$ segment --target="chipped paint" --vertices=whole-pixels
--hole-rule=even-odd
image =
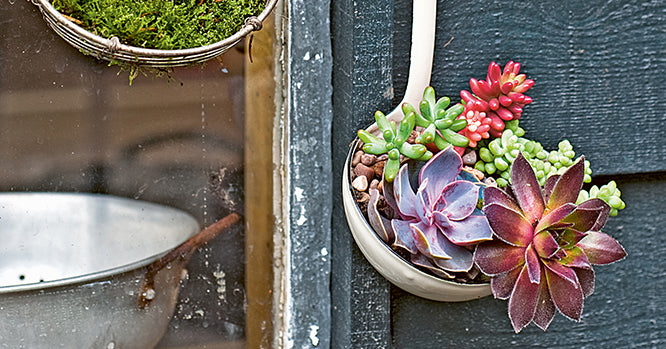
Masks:
[[[294,190],[294,197],[295,197],[297,201],[301,201],[305,198],[303,189],[299,187],[295,187]]]
[[[319,326],[315,325],[312,325],[308,328],[310,328],[309,338],[313,346],[318,346],[319,342],[319,338],[317,337],[319,329]]]

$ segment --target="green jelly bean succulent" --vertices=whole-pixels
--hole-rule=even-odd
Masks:
[[[509,184],[509,170],[517,155],[522,153],[534,170],[540,185],[544,185],[546,180],[551,176],[564,173],[574,162],[575,154],[573,147],[568,140],[561,141],[558,145],[558,150],[547,152],[540,143],[516,135],[512,129],[507,127],[501,137],[488,142],[486,146],[480,147],[478,153],[480,160],[475,164],[475,168],[497,178],[498,186],[503,187]],[[591,171],[589,161],[585,161],[584,178],[585,183],[591,182]],[[520,134],[524,134],[523,130],[517,126],[513,129]]]
[[[362,147],[364,152],[375,155],[388,154],[388,158],[384,170],[384,177],[387,182],[392,182],[397,174],[400,167],[400,156],[401,154],[409,158],[422,161],[427,161],[434,155],[422,144],[412,144],[407,141],[415,127],[416,113],[403,105],[403,110],[405,117],[397,124],[393,121],[389,121],[383,113],[378,110],[375,114],[375,120],[382,134],[382,138],[373,135],[365,130],[358,130],[358,136],[364,143]]]
[[[447,97],[442,97],[437,100],[434,89],[429,86],[424,90],[423,99],[419,105],[420,114],[416,112],[413,106],[407,103],[402,107],[406,115],[410,112],[415,112],[416,116],[416,125],[424,128],[423,132],[416,138],[416,142],[420,144],[425,144],[434,143],[438,149],[442,150],[451,145],[459,147],[467,147],[470,141],[464,136],[458,133],[468,125],[466,119],[457,119],[464,109],[463,105],[457,104],[448,108],[451,100]]]
[[[625,208],[625,203],[620,199],[621,193],[619,189],[618,189],[615,181],[611,181],[608,183],[600,187],[593,185],[589,191],[583,190],[580,192],[576,203],[582,202],[591,199],[597,198],[603,200],[611,207],[610,212],[610,216],[616,216],[620,210]]]

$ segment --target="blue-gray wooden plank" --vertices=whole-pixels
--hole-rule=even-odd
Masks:
[[[526,107],[521,120],[528,137],[542,142],[547,149],[555,149],[559,141],[566,137],[572,142],[577,153],[585,154],[596,174],[642,173],[666,170],[666,142],[663,135],[666,117],[666,33],[666,3],[662,1],[614,1],[606,0],[574,1],[523,1],[517,2],[495,1],[439,0],[437,32],[432,84],[438,93],[457,100],[461,89],[468,89],[469,78],[485,79],[488,62],[495,61],[503,66],[509,60],[520,61],[524,73],[537,82],[528,93],[535,101]],[[406,83],[411,15],[411,1],[395,1],[394,104],[399,102]]]
[[[666,142],[662,136],[666,130],[666,108],[662,102],[665,96],[666,8],[664,2],[597,1],[577,2],[531,2],[439,1],[438,28],[432,84],[441,95],[457,97],[460,89],[467,87],[469,77],[484,78],[488,62],[495,59],[501,65],[512,58],[523,63],[523,71],[536,80],[536,85],[529,93],[536,101],[527,107],[521,122],[528,135],[552,149],[565,136],[591,161],[596,174],[611,175],[596,179],[602,183],[616,176],[628,207],[608,223],[605,230],[622,242],[630,256],[621,262],[597,268],[596,292],[586,301],[582,322],[574,323],[558,315],[546,333],[532,326],[518,334],[513,333],[506,312],[506,302],[488,298],[464,303],[440,303],[427,301],[392,288],[392,343],[395,348],[461,347],[466,348],[503,348],[508,346],[547,348],[583,347],[588,348],[658,348],[666,346],[666,306],[664,272],[666,206],[660,203],[666,192]],[[411,3],[396,0],[394,30],[394,105],[399,101],[406,82]],[[635,175],[651,171],[649,176]]]
[[[289,249],[290,259],[288,279],[290,293],[285,303],[288,326],[284,346],[289,348],[330,347],[330,290],[331,192],[332,177],[330,143],[332,112],[332,92],[331,73],[332,61],[329,18],[330,2],[325,0],[316,2],[302,1],[288,1],[288,53],[289,65],[288,126],[289,134],[288,145],[289,217]]]
[[[334,1],[331,13],[334,61],[333,79],[334,83],[334,110],[332,147],[334,180],[333,187],[332,264],[331,296],[332,300],[332,316],[331,343],[333,348],[386,348],[390,346],[390,307],[389,284],[366,261],[354,243],[346,223],[342,205],[340,180],[346,155],[357,130],[365,127],[371,122],[374,111],[390,107],[392,83],[392,60],[391,56],[392,40],[391,25],[393,12],[391,0],[378,0],[361,2],[349,0]]]

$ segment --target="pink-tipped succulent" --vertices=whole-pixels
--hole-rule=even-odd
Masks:
[[[594,277],[593,264],[606,264],[622,259],[627,254],[617,241],[600,230],[607,220],[610,208],[603,200],[597,199],[588,200],[578,205],[574,204],[582,187],[584,172],[584,165],[582,157],[563,174],[550,177],[542,190],[530,165],[523,156],[519,154],[511,169],[511,187],[508,192],[494,187],[487,187],[483,193],[485,204],[483,210],[494,232],[495,240],[478,245],[474,256],[475,262],[481,271],[491,277],[491,285],[494,296],[501,299],[509,299],[508,312],[514,330],[518,332],[532,322],[544,330],[549,326],[557,308],[563,315],[579,321],[582,311],[584,298],[592,294],[594,287]]]
[[[470,85],[472,92],[463,89],[460,94],[467,106],[462,115],[466,115],[471,111],[485,112],[490,121],[490,134],[494,137],[499,137],[504,129],[504,122],[519,119],[525,105],[531,103],[532,99],[524,94],[530,88],[534,85],[534,81],[526,78],[525,74],[519,74],[520,64],[516,62],[510,61],[505,66],[503,72],[497,63],[491,62],[488,68],[487,81],[470,78]]]
[[[419,174],[419,186],[416,194],[410,185],[407,164],[403,165],[396,176],[391,190],[388,186],[384,187],[385,195],[400,217],[391,221],[392,230],[395,237],[394,245],[410,252],[412,262],[428,269],[439,276],[452,278],[451,272],[469,272],[473,265],[473,255],[470,248],[480,242],[491,240],[492,232],[485,216],[479,212],[475,212],[480,188],[478,184],[465,180],[457,179],[462,168],[462,158],[450,146],[436,155],[423,166]]]
[[[488,139],[490,136],[491,122],[491,118],[487,117],[486,112],[473,109],[471,105],[467,103],[463,112],[457,119],[463,119],[467,121],[467,126],[458,133],[470,140],[468,146],[473,148],[477,146],[477,142],[483,139]]]

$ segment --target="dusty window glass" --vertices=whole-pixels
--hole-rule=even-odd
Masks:
[[[248,70],[256,77],[253,86],[264,84],[270,90],[273,77],[270,64],[261,65],[261,59],[254,53],[257,64],[248,69],[246,46],[242,43],[207,65],[176,69],[164,77],[139,75],[129,86],[128,73],[84,55],[68,45],[47,27],[36,8],[26,1],[9,1],[0,6],[0,137],[0,192],[50,192],[95,193],[173,207],[192,215],[202,228],[233,212],[258,211],[245,202],[248,157],[245,133]],[[250,281],[260,300],[252,301],[256,295],[248,294],[248,250],[255,254],[251,260],[270,264],[270,241],[246,233],[245,227],[252,224],[247,216],[192,256],[185,270],[177,301],[164,336],[158,344],[160,348],[201,347],[240,348],[253,346],[252,341],[265,343],[270,337],[270,275],[260,271],[254,273],[261,278]],[[35,282],[34,275],[14,271],[10,276],[0,272],[2,286]],[[57,335],[30,331],[30,324],[12,323],[11,335],[25,338]],[[272,92],[252,96],[254,102],[270,112]],[[31,261],[28,253],[18,253],[11,258],[25,258],[24,264],[30,269]],[[81,328],[70,328],[65,335],[74,336],[85,331]],[[257,131],[257,139],[270,138],[270,127],[267,132]],[[99,347],[119,347],[111,340]],[[148,335],[149,329],[138,329],[138,333]],[[30,298],[24,298],[26,307],[31,307]],[[80,212],[62,212],[66,215],[84,214]],[[267,227],[261,234],[271,235]],[[261,55],[272,55],[269,49]],[[112,279],[107,287],[114,288]],[[254,339],[248,339],[248,330]]]

